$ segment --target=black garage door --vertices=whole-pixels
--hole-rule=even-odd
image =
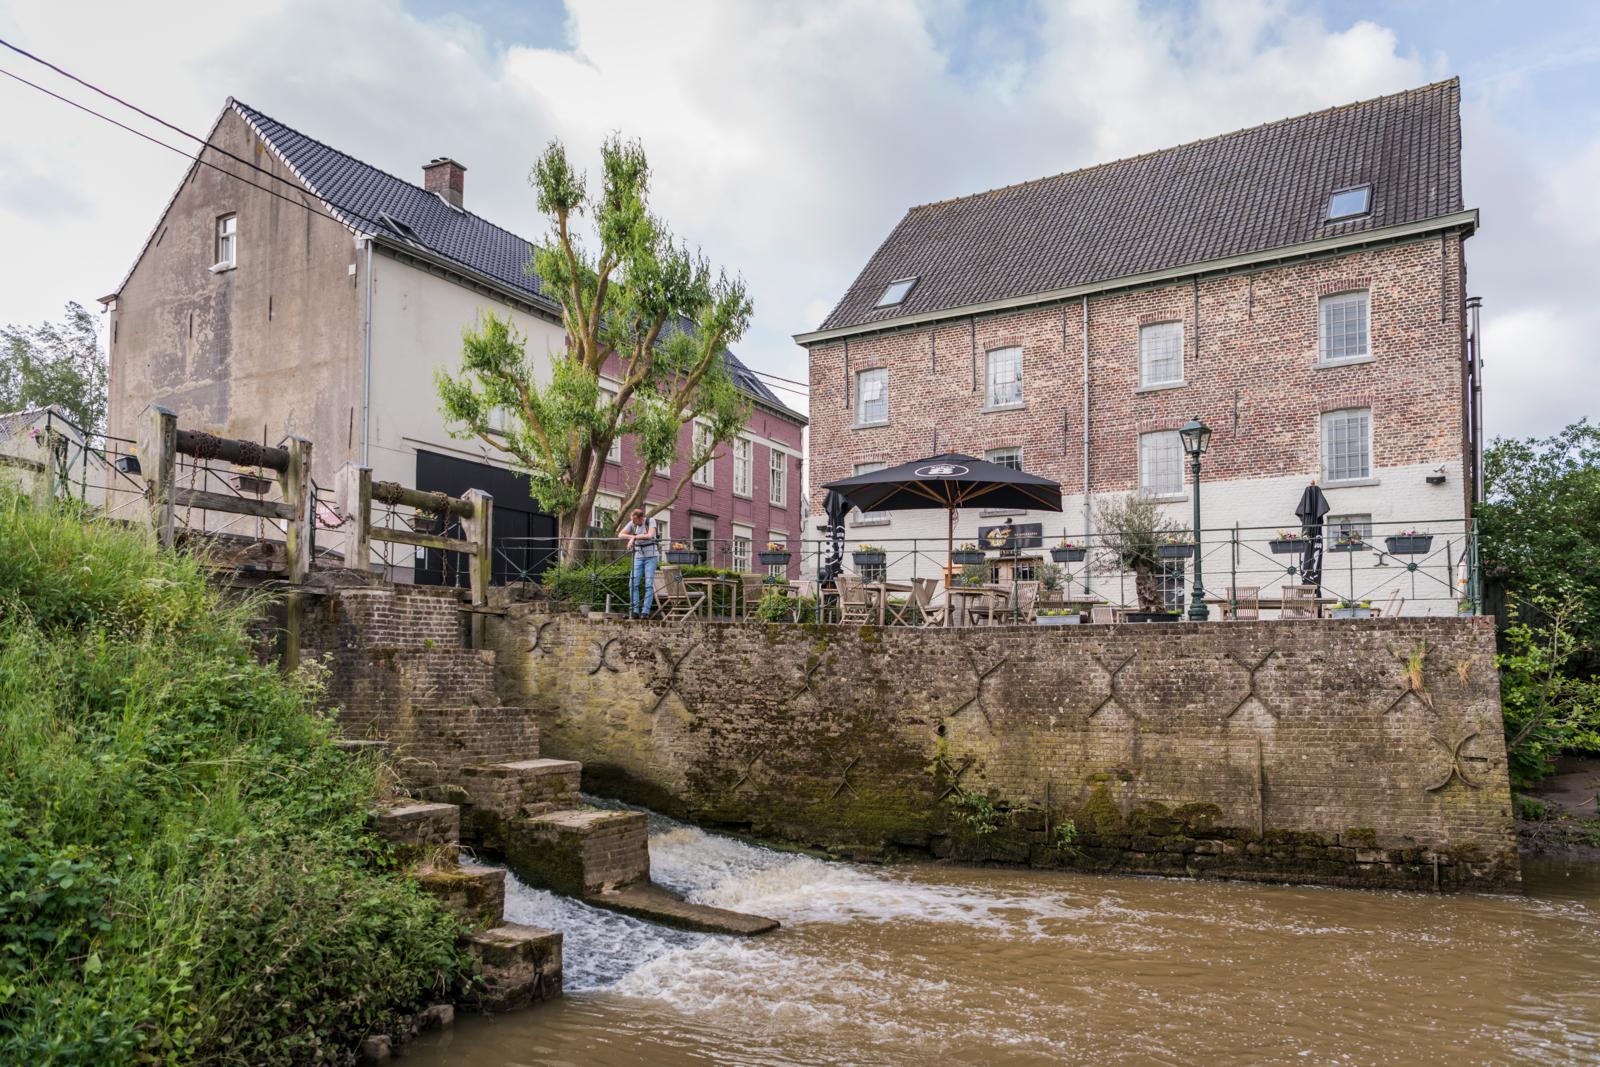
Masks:
[[[526,477],[501,468],[419,449],[417,456],[416,486],[423,491],[441,492],[458,497],[474,487],[493,495],[493,583],[536,579],[556,559],[556,523],[553,516],[541,511],[530,495]],[[464,556],[430,549],[416,562],[416,581],[420,584],[467,585]],[[458,527],[450,532],[460,537]]]

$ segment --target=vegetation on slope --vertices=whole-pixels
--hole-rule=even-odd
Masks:
[[[310,1063],[343,1060],[360,1037],[406,1011],[450,993],[465,972],[456,922],[391,870],[386,847],[363,828],[379,786],[379,767],[350,758],[332,744],[330,722],[315,712],[316,685],[255,662],[246,630],[250,609],[220,600],[193,560],[153,551],[136,532],[32,507],[16,495],[0,493],[0,1063]]]

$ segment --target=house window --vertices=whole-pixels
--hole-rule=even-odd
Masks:
[[[1333,193],[1330,197],[1328,206],[1327,219],[1331,221],[1363,215],[1369,211],[1370,197],[1370,185],[1365,185]]]
[[[610,443],[606,459],[610,463],[621,463],[622,455],[622,440],[620,419],[617,431]],[[600,388],[600,393],[603,411],[607,412],[616,401],[617,393],[611,389]]]
[[[1180,384],[1184,381],[1183,355],[1183,326],[1181,322],[1163,322],[1144,326],[1140,330],[1140,387]]]
[[[788,536],[785,531],[768,529],[768,543],[774,543],[782,545],[794,552],[788,543]],[[773,576],[782,577],[786,576],[787,564],[774,564],[768,566],[767,573]]]
[[[1142,495],[1156,497],[1179,496],[1184,492],[1182,463],[1184,454],[1178,431],[1159,431],[1140,435],[1139,441],[1139,487]]]
[[[864,525],[887,524],[890,520],[889,512],[864,512],[854,509],[851,525],[859,526]],[[883,469],[888,465],[883,461],[871,461],[856,464],[853,469],[853,473],[859,475]]]
[[[887,423],[887,372],[886,367],[860,371],[857,376],[857,405],[856,420],[858,425],[873,425]]]
[[[237,233],[237,217],[231,213],[217,217],[215,229],[215,267],[234,267],[236,263]]]
[[[1319,303],[1320,362],[1331,363],[1364,358],[1369,355],[1369,292],[1357,291],[1323,297]]]
[[[1018,446],[1012,446],[987,450],[984,455],[985,460],[1016,471],[1022,471],[1022,448]]]
[[[732,446],[733,462],[733,492],[737,495],[747,497],[752,496],[753,458],[753,444],[748,438],[735,438]]]
[[[704,423],[696,423],[694,428],[692,462],[697,462],[709,453],[712,447],[712,430]],[[708,460],[704,465],[695,470],[692,479],[694,485],[709,488],[714,486],[714,460]]]
[[[787,455],[773,448],[769,454],[770,462],[769,501],[772,506],[781,507],[786,506],[787,466]]]
[[[987,407],[1004,407],[1017,406],[1023,403],[1023,380],[1022,351],[1021,347],[1010,347],[987,352],[988,376]]]
[[[490,408],[486,417],[487,428],[490,432],[502,434],[507,433],[511,427],[513,419],[513,411],[506,405],[497,405]]]
[[[672,462],[670,459],[657,465],[654,469],[656,475],[664,478],[672,476]]]
[[[753,541],[753,531],[750,527],[733,526],[731,569],[740,573],[747,573],[751,572]]]
[[[1157,567],[1155,577],[1166,610],[1181,610],[1184,604],[1185,563],[1180,560],[1161,562]]]
[[[609,536],[616,528],[622,503],[619,497],[601,494],[595,497],[591,517],[591,525],[597,532],[599,536]]]
[[[1338,482],[1371,478],[1371,409],[1348,409],[1326,413],[1322,416],[1323,476],[1325,482]]]
[[[915,285],[918,279],[913,277],[891,281],[881,295],[875,307],[879,308],[893,306],[901,304]]]
[[[1364,543],[1372,537],[1372,518],[1370,514],[1347,514],[1345,515],[1328,515],[1324,521],[1325,540],[1336,542],[1347,534],[1357,535]]]
[[[710,563],[714,540],[714,520],[696,516],[691,516],[691,531],[690,544],[692,549],[697,553],[701,564]]]

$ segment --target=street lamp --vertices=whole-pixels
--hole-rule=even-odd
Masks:
[[[1184,448],[1190,457],[1193,486],[1193,505],[1194,565],[1191,586],[1191,600],[1188,616],[1190,621],[1203,622],[1209,618],[1209,611],[1203,598],[1200,492],[1201,457],[1208,449],[1212,430],[1196,417],[1192,419],[1178,431]]]

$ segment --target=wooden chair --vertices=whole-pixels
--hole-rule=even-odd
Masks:
[[[841,624],[863,625],[876,621],[874,607],[859,577],[841,574],[835,579],[838,597]]]
[[[1309,585],[1284,585],[1281,590],[1282,598],[1281,619],[1307,619],[1317,617],[1316,587]]]
[[[1111,624],[1116,622],[1115,608],[1109,604],[1098,604],[1090,606],[1090,624]]]
[[[1030,624],[1034,622],[1037,614],[1041,583],[1037,581],[1022,581],[1017,583],[1014,603],[1015,607],[1015,618],[1012,617],[1012,602],[1008,602],[1003,608],[1005,621],[1023,624]]]
[[[914,578],[910,580],[913,587],[912,601],[918,610],[921,620],[921,625],[926,626],[945,625],[947,605],[933,605],[933,596],[939,581],[933,578]]]
[[[1400,597],[1397,590],[1392,590],[1387,600],[1382,608],[1374,607],[1372,611],[1372,617],[1391,617],[1397,614],[1405,602],[1404,598]]]
[[[681,567],[663,567],[657,570],[656,600],[664,619],[687,619],[697,614],[705,602],[707,593],[702,589],[691,589],[685,585]]]
[[[1260,586],[1245,586],[1230,588],[1231,618],[1237,620],[1260,620]]]
[[[766,594],[766,588],[764,584],[764,575],[742,574],[741,579],[741,618],[747,621],[754,617],[757,607]]]

